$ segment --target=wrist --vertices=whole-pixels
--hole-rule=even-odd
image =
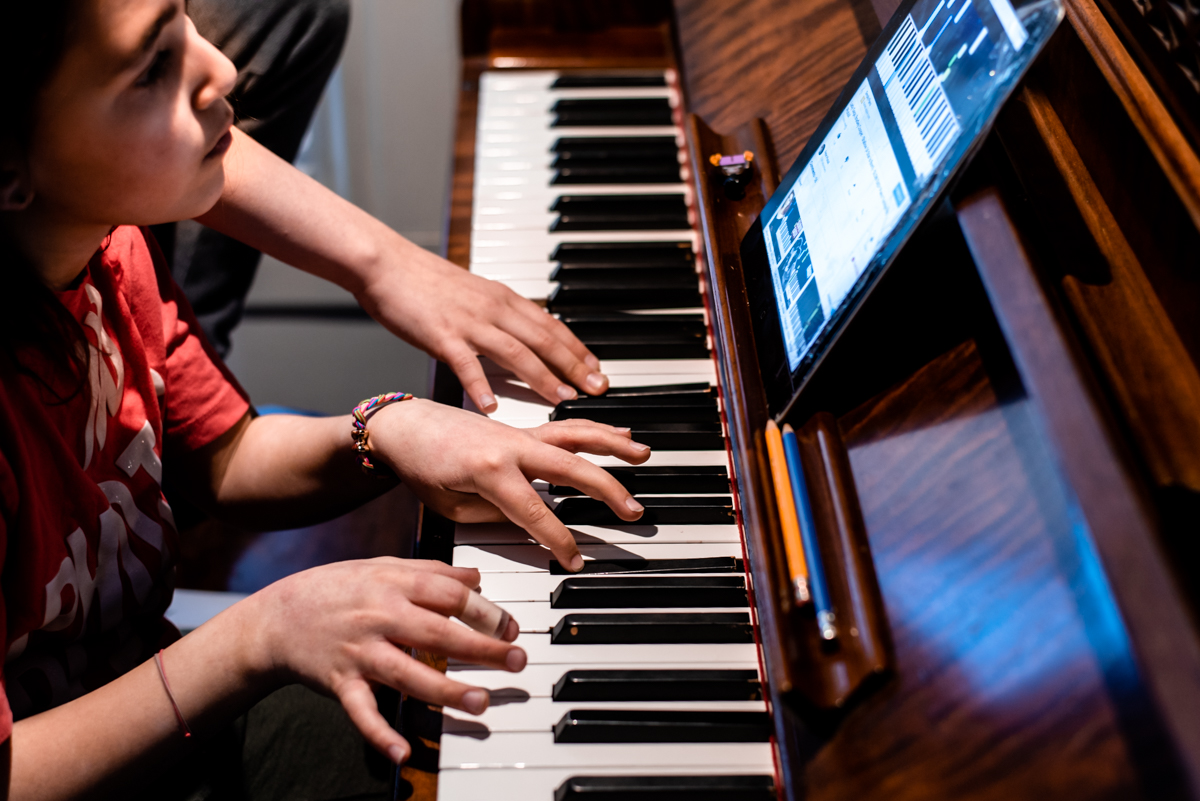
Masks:
[[[373,456],[380,464],[389,468],[398,475],[400,474],[400,459],[405,450],[404,443],[412,440],[407,433],[415,418],[422,417],[433,402],[425,399],[415,398],[401,403],[393,403],[375,412],[367,423]]]

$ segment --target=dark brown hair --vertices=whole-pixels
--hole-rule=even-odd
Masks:
[[[61,403],[86,390],[88,347],[81,325],[39,279],[27,254],[22,253],[7,233],[7,225],[0,225],[0,354],[20,372],[34,377]],[[26,153],[32,140],[37,98],[62,59],[70,36],[72,15],[78,0],[0,0],[0,144],[7,153]],[[55,374],[43,375],[21,361],[20,351],[31,348],[41,352]],[[14,212],[0,212],[10,218]]]

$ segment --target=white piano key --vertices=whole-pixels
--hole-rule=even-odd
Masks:
[[[515,280],[530,280],[549,281],[548,276],[554,265],[548,262],[526,264],[479,264],[474,266],[471,271],[475,275],[492,280],[500,281]]]
[[[757,664],[757,647],[754,643],[712,644],[587,644],[575,645],[551,643],[549,634],[522,633],[514,643],[525,650],[529,665],[562,664],[574,669],[603,668],[619,663],[653,666],[670,663],[686,662],[699,666],[739,666],[745,668]],[[461,667],[463,663],[457,660],[450,660],[451,665]]]
[[[472,205],[499,203],[520,203],[539,204],[547,211],[555,200],[564,194],[595,195],[634,194],[685,194],[685,202],[690,203],[693,196],[689,186],[681,183],[649,184],[597,184],[576,186],[540,184],[533,180],[523,184],[510,183],[502,186],[476,187]]]
[[[580,769],[604,767],[629,767],[643,770],[661,767],[704,764],[746,771],[769,771],[773,769],[772,749],[769,743],[664,744],[660,743],[616,744],[555,744],[552,733],[498,733],[483,739],[471,735],[444,734],[441,741],[439,770],[494,768],[570,767]]]
[[[549,634],[565,615],[589,613],[618,614],[633,614],[653,612],[710,613],[740,611],[746,611],[746,607],[735,608],[723,607],[695,608],[648,608],[564,609],[552,608],[548,600],[541,601],[499,602],[500,606],[508,611],[517,622],[521,634]]]
[[[463,545],[454,547],[453,564],[460,567],[474,568],[488,572],[547,572],[553,557],[549,549],[539,545]],[[585,561],[600,559],[695,559],[742,556],[741,544],[727,543],[684,543],[680,544],[632,543],[619,545],[582,543],[579,547]]]
[[[559,216],[557,212],[549,212],[543,211],[538,213],[526,212],[517,214],[497,215],[488,216],[480,214],[473,217],[472,230],[480,232],[529,230],[527,231],[548,231]],[[542,262],[540,276],[545,277],[553,265]]]
[[[695,382],[694,376],[707,376],[710,384],[716,385],[715,366],[711,358],[699,359],[623,360],[606,359],[601,361],[601,371],[611,379],[617,376],[636,376],[643,379],[642,385],[651,385]],[[676,376],[688,376],[689,380],[676,380]],[[638,386],[642,384],[632,383],[625,386]]]
[[[512,290],[521,297],[537,301],[545,301],[553,291],[557,284],[545,279],[515,279],[495,279],[500,283]]]
[[[541,732],[552,731],[555,724],[567,713],[576,709],[603,710],[647,710],[766,712],[766,704],[762,701],[694,701],[670,702],[555,702],[549,698],[532,698],[522,701],[499,699],[480,716],[473,716],[457,710],[445,709],[443,719],[443,734],[481,735],[517,732]]]
[[[713,382],[710,377],[714,376],[712,358],[664,360],[605,360],[601,366],[608,365],[613,368],[613,372],[607,374],[610,380],[610,386],[626,388],[644,386],[673,385]],[[484,357],[479,360],[485,372],[496,385],[492,388],[498,393],[513,397],[532,399],[540,397],[511,373],[491,360]],[[652,380],[655,373],[667,375],[669,380],[657,381]]]
[[[552,593],[567,577],[540,573],[527,572],[497,573],[488,572],[481,574],[480,592],[487,598],[497,603],[533,601],[549,601]],[[727,573],[718,574],[688,574],[692,575],[712,575],[729,576],[735,574]]]
[[[446,770],[438,775],[438,797],[440,801],[552,801],[556,789],[569,778],[588,775],[773,775],[773,767],[731,770],[722,765],[695,764],[684,766],[655,766],[637,769],[590,767],[586,772],[574,767],[553,768]]]
[[[557,89],[547,88],[530,88],[519,91],[485,92],[480,94],[480,107],[495,107],[514,106],[540,108],[545,113],[549,113],[549,109],[557,101],[565,98],[574,99],[606,99],[663,98],[677,103],[679,98],[678,92],[670,87],[576,87]]]
[[[652,452],[650,458],[640,466],[646,467],[667,466],[722,466],[729,467],[729,456],[727,451],[679,451],[657,450]],[[625,462],[613,456],[603,456],[581,453],[580,456],[601,467],[614,467],[629,466]]]
[[[586,231],[560,232],[538,231],[515,231],[502,234],[472,233],[472,247],[487,250],[510,249],[514,252],[541,248],[545,248],[545,253],[540,257],[549,261],[549,255],[557,245],[564,243],[585,242],[687,242],[695,246],[697,242],[697,236],[694,231],[663,230],[643,230],[639,231]],[[538,257],[510,258],[509,261],[526,262],[538,261]]]
[[[513,64],[507,62],[518,59],[501,59],[505,62],[499,65],[500,69],[484,71],[480,79],[480,93],[496,93],[548,89],[563,72],[556,70],[514,70],[510,68],[524,66],[524,64]],[[615,73],[625,73],[641,75],[659,75],[660,71],[651,69],[611,70]],[[674,85],[676,80],[675,70],[665,69],[661,74],[668,85]],[[574,91],[573,89],[559,91]]]
[[[533,262],[544,261],[547,265],[547,278],[553,266],[551,256],[559,245],[565,243],[606,242],[688,242],[694,245],[694,238],[677,235],[685,232],[639,232],[617,231],[554,233],[524,230],[509,231],[476,231],[472,234],[470,269],[474,272],[483,264]]]
[[[554,70],[548,70],[506,71],[484,71],[480,77],[480,94],[487,94],[495,92],[526,91],[537,88],[547,89],[559,76],[561,72]]]
[[[732,524],[710,525],[673,525],[643,526],[633,525],[616,527],[581,525],[568,527],[579,543],[597,542],[620,544],[647,542],[664,543],[741,542],[738,526]],[[455,544],[462,545],[535,544],[528,533],[513,523],[484,523],[480,524],[456,524]]]
[[[523,126],[516,120],[504,121],[507,125],[495,125],[500,121],[492,120],[493,125],[477,127],[476,145],[510,145],[535,144],[547,149],[560,137],[615,137],[674,136],[681,145],[684,141],[680,127],[676,125],[634,126],[606,126],[550,127],[548,117],[544,124],[527,124]]]

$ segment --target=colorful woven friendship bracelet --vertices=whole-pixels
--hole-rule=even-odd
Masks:
[[[382,394],[363,401],[354,408],[351,434],[354,444],[354,449],[358,455],[364,472],[370,475],[385,477],[393,475],[392,471],[385,466],[373,463],[370,458],[369,434],[366,425],[371,415],[386,405],[415,398],[411,393],[396,392]]]

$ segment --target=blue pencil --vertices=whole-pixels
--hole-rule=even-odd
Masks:
[[[809,574],[809,587],[816,612],[819,631],[822,639],[829,641],[837,637],[836,617],[833,609],[815,530],[815,524],[809,499],[796,435],[791,425],[784,425],[782,436],[787,465],[798,519],[801,537]]]

